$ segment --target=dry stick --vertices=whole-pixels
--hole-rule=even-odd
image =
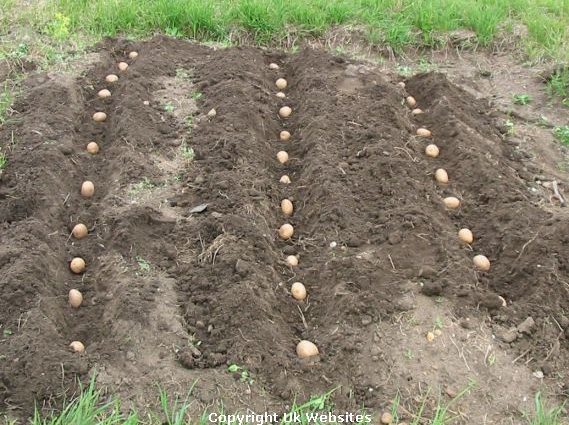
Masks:
[[[558,184],[556,180],[553,180],[552,183],[552,188],[554,192],[554,194],[558,199],[560,202],[561,207],[565,207],[566,206],[566,202],[564,198],[560,192],[559,191]]]
[[[534,236],[523,245],[518,256],[516,258],[512,264],[516,264],[523,254],[526,247],[536,239],[539,234],[539,230]],[[510,274],[513,273],[514,269],[514,267],[512,267],[511,271],[510,269]]]
[[[526,350],[516,358],[512,361],[512,364],[514,364],[528,353],[529,353],[529,352],[531,348],[529,348]]]
[[[306,329],[308,329],[308,326],[303,313],[302,310],[298,304],[297,307],[299,311],[303,324]]]

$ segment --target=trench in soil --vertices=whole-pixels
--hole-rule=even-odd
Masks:
[[[221,377],[230,363],[246,368],[254,378],[256,390],[278,404],[341,386],[335,397],[338,406],[380,408],[408,378],[387,376],[392,362],[389,336],[381,338],[377,329],[410,309],[405,300],[425,285],[451,301],[457,316],[491,317],[492,324],[508,327],[532,315],[540,328],[533,338],[520,339],[515,346],[543,359],[558,334],[550,318],[559,318],[567,308],[567,217],[560,210],[544,211],[536,194],[528,191],[522,167],[494,123],[497,115],[485,101],[476,100],[438,74],[424,74],[409,79],[405,90],[375,68],[308,49],[293,56],[250,48],[217,50],[159,37],[143,44],[112,40],[100,46],[101,61],[78,78],[38,74],[26,81],[26,94],[15,106],[18,119],[1,130],[2,141],[17,135],[0,186],[0,211],[2,223],[0,320],[5,331],[2,346],[0,404],[14,415],[25,417],[36,399],[47,411],[75,390],[77,377],[85,382],[96,372],[100,384],[125,393],[133,406],[146,405],[149,388],[159,383],[183,395],[197,378]],[[156,92],[171,93],[175,108],[193,92],[201,94],[189,120],[170,112]],[[131,49],[141,54],[115,84],[103,82]],[[428,140],[413,136],[421,125],[431,130],[442,154],[434,160],[423,153]],[[294,347],[302,338],[315,342],[321,352],[317,359],[298,360]],[[310,297],[301,304],[290,298],[289,287],[295,280],[305,283]],[[490,273],[475,272],[471,258],[481,252],[493,262]],[[85,304],[76,311],[66,304],[70,288],[82,290]],[[76,222],[85,222],[91,231],[88,238],[78,241],[68,236]],[[469,227],[477,238],[471,248],[460,244],[456,235],[461,227]],[[414,118],[401,100],[412,94],[426,113]],[[87,272],[72,276],[67,261],[76,256],[86,259]],[[85,200],[78,194],[82,180],[92,180],[97,188],[93,199]],[[296,229],[291,241],[280,241],[276,230],[286,221]],[[444,196],[459,196],[462,207],[453,213],[442,206]],[[291,218],[284,218],[279,207],[282,198],[292,199],[296,210]],[[451,184],[440,187],[432,177],[437,168],[447,169]],[[286,99],[275,98],[274,80],[287,77]],[[84,356],[69,352],[68,343],[79,339],[87,346]],[[199,399],[206,405],[220,389],[197,389]],[[549,359],[549,368],[566,370],[566,355]],[[84,151],[87,142],[97,140],[102,151],[93,157]],[[90,116],[99,109],[109,114],[105,123],[94,123]],[[293,108],[292,117],[282,120],[276,111],[285,104]],[[275,157],[279,149],[288,151],[291,161],[281,166]],[[299,257],[299,267],[290,269],[284,260],[291,253]],[[180,156],[184,144],[194,149],[192,162]],[[113,95],[103,102],[95,94],[108,87]],[[206,212],[190,214],[191,207],[207,202]],[[278,140],[282,128],[292,132],[288,143]],[[278,182],[283,173],[291,176],[290,186]],[[271,62],[280,63],[279,71],[268,69]],[[561,338],[560,350],[565,353],[567,342]],[[216,117],[205,115],[213,107]],[[503,309],[499,295],[508,301]]]

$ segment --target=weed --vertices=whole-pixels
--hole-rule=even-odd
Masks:
[[[175,108],[172,102],[167,102],[167,103],[163,105],[164,112],[165,111],[170,113],[173,112]]]
[[[0,147],[0,172],[5,168],[7,164],[7,160],[6,156],[2,151]]]
[[[182,80],[187,81],[191,81],[192,75],[191,71],[189,71],[183,68],[177,68],[176,71],[176,78]]]
[[[513,100],[514,104],[521,105],[526,105],[530,103],[532,99],[531,99],[530,95],[526,94],[516,94],[513,96]]]
[[[0,93],[0,126],[6,123],[8,119],[10,108],[14,100],[14,96],[11,88],[9,87],[7,82],[5,82]]]
[[[508,119],[505,123],[506,128],[507,130],[507,134],[509,135],[513,135],[515,134],[515,130],[513,121],[509,120]]]
[[[157,186],[145,176],[141,181],[132,186],[132,188],[128,191],[129,196],[134,197],[138,195],[142,192],[144,191],[151,190]]]
[[[204,93],[198,92],[194,92],[191,94],[191,98],[195,101],[197,101],[202,98],[203,94]]]
[[[491,367],[492,366],[496,363],[496,357],[495,353],[490,353],[488,356],[487,361],[487,365]]]
[[[13,331],[10,329],[4,329],[3,332],[3,336],[6,337],[13,335]]]
[[[569,146],[569,126],[562,126],[558,127],[555,127],[553,131],[554,135],[560,140],[562,144]]]
[[[439,318],[441,317],[436,317],[434,323],[434,328],[437,329],[441,330],[443,328],[444,324],[443,319]]]
[[[550,96],[557,96],[561,98],[563,103],[567,106],[569,106],[569,68],[566,68],[553,74],[547,83],[547,91]]]
[[[228,367],[228,372],[233,373],[238,373],[240,377],[240,381],[246,383],[251,384],[254,382],[250,375],[249,371],[245,368],[237,365],[235,364],[230,364]]]
[[[59,41],[67,39],[70,33],[70,23],[71,21],[69,17],[61,13],[56,13],[51,22],[49,22],[45,30],[48,35]]]
[[[192,148],[188,146],[187,145],[185,141],[180,145],[180,152],[182,156],[187,162],[191,162],[194,158],[195,154],[193,148]]]
[[[534,401],[535,405],[535,412],[532,418],[528,415],[524,415],[529,425],[559,425],[563,422],[560,421],[564,414],[564,406],[559,406],[551,408],[548,410],[545,406],[541,397],[541,393],[539,391],[535,397]]]
[[[408,360],[412,360],[414,357],[414,355],[411,349],[407,349],[404,354],[404,355]]]
[[[146,273],[150,272],[151,268],[151,264],[145,259],[139,256],[138,256],[135,258],[141,272]]]

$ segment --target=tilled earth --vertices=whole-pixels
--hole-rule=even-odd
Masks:
[[[126,395],[131,405],[144,408],[158,384],[184,395],[195,382],[196,397],[205,404],[227,396],[225,387],[207,384],[228,374],[227,365],[236,364],[250,372],[256,405],[281,405],[341,386],[334,399],[339,406],[379,409],[412,378],[392,375],[393,337],[377,331],[382,323],[393,322],[414,307],[407,301],[421,292],[438,300],[447,298],[457,319],[476,318],[488,323],[504,346],[536,362],[546,378],[562,380],[569,368],[568,343],[564,331],[569,328],[569,216],[565,210],[547,201],[548,189],[529,191],[528,185],[540,171],[539,165],[527,163],[507,139],[507,132],[490,103],[475,99],[437,73],[421,74],[406,81],[406,87],[370,66],[309,49],[293,55],[250,48],[216,49],[160,37],[139,44],[114,39],[98,46],[99,61],[77,77],[38,73],[27,79],[10,122],[0,129],[0,140],[9,162],[0,179],[1,244],[0,249],[0,410],[23,419],[33,411],[34,402],[48,411],[96,373],[99,384]],[[302,338],[315,342],[321,356],[299,361],[294,348]],[[300,304],[290,296],[289,287],[296,280],[305,283],[310,297]],[[489,273],[477,272],[471,262],[475,254],[484,254],[492,261]],[[72,287],[84,293],[84,306],[73,310],[66,297]],[[76,256],[86,259],[87,272],[76,276],[69,271],[69,261]],[[470,247],[459,242],[456,234],[461,227],[470,227],[476,239]],[[86,240],[70,238],[70,230],[81,221],[91,230]],[[85,200],[78,190],[85,179],[95,182],[95,197]],[[290,241],[280,241],[276,230],[288,221],[296,232]],[[124,73],[115,65],[135,49],[140,54]],[[432,178],[437,167],[447,169],[451,183],[441,186]],[[414,116],[403,101],[411,94],[426,113]],[[286,219],[279,209],[282,198],[292,199],[296,211]],[[460,198],[461,208],[449,212],[441,202],[446,195]],[[275,97],[277,77],[287,78],[286,99]],[[441,155],[432,159],[423,154],[426,144],[437,143]],[[73,354],[68,347],[73,339],[85,343],[85,354]],[[84,148],[90,140],[98,142],[102,151],[92,156]],[[432,130],[432,140],[414,136],[419,126]],[[275,158],[279,150],[287,150],[290,161],[282,166]],[[294,111],[288,119],[279,118],[278,109],[287,104]],[[99,124],[91,119],[94,112],[105,111],[109,119]],[[285,262],[286,255],[298,255],[299,267],[291,268]],[[96,92],[107,87],[113,95],[102,101]],[[292,134],[288,143],[278,140],[283,128]],[[108,73],[118,73],[119,82],[105,83]],[[203,212],[190,212],[200,204],[208,204]],[[268,68],[271,62],[279,63],[279,71]],[[286,173],[292,183],[278,181]]]

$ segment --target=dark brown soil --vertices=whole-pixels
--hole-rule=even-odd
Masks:
[[[516,326],[531,316],[537,325],[512,343],[521,353],[539,360],[546,377],[569,371],[568,345],[564,330],[569,328],[569,217],[563,208],[543,208],[543,194],[527,189],[540,167],[526,164],[499,129],[499,115],[484,101],[477,100],[439,74],[424,74],[409,79],[405,90],[373,68],[310,49],[291,56],[252,48],[213,49],[163,37],[139,44],[111,40],[100,45],[101,61],[79,78],[41,74],[29,77],[12,121],[0,130],[3,150],[8,152],[8,164],[0,182],[0,217],[2,224],[0,255],[0,357],[0,408],[19,418],[30,414],[35,402],[48,410],[74,391],[77,377],[84,382],[97,370],[104,385],[136,391],[157,378],[145,365],[167,369],[182,394],[195,376],[207,379],[233,363],[249,370],[258,390],[278,405],[342,386],[334,398],[340,407],[382,409],[404,379],[388,384],[371,379],[371,369],[390,368],[382,354],[390,351],[390,339],[369,341],[370,330],[410,309],[402,300],[412,286],[434,296],[450,297],[457,315],[486,319],[498,330]],[[183,122],[152,97],[164,88],[163,78],[182,79],[189,74],[194,89],[201,94],[190,135]],[[141,53],[117,83],[109,86],[103,79],[132,48]],[[295,344],[303,338],[315,342],[321,353],[316,360],[300,361],[295,355]],[[423,154],[427,141],[413,136],[421,125],[430,129],[442,155],[432,160]],[[175,175],[159,164],[178,162],[181,142],[193,147],[196,156]],[[287,292],[294,281],[304,282],[310,295],[305,303],[296,303]],[[70,288],[80,288],[86,300],[78,311],[66,305]],[[471,258],[481,252],[493,263],[489,273],[475,272]],[[86,274],[70,274],[67,263],[77,255],[87,260]],[[83,200],[78,191],[83,180],[93,180],[97,190],[93,200]],[[68,236],[76,222],[86,222],[90,236],[80,242]],[[469,226],[476,238],[471,248],[458,243],[457,230]],[[413,118],[402,99],[412,94],[426,113]],[[274,80],[281,75],[288,79],[287,99],[275,98]],[[296,233],[290,242],[279,241],[277,230],[285,221],[293,225]],[[451,213],[442,206],[442,198],[453,195],[462,199],[461,209]],[[432,174],[440,166],[448,171],[451,183],[444,188],[436,184]],[[279,206],[285,196],[294,201],[295,213],[289,220],[282,216]],[[78,356],[67,349],[72,340],[84,341],[87,353]],[[99,142],[102,152],[92,157],[83,149],[91,139]],[[292,271],[284,261],[287,254],[299,255],[300,266]],[[97,110],[108,112],[108,121],[96,125],[90,117]],[[108,86],[114,95],[108,101],[97,100],[96,91]],[[283,104],[293,107],[292,117],[282,120],[276,113]],[[275,153],[286,149],[290,163],[279,166]],[[372,342],[382,349],[372,360],[365,350]],[[277,136],[283,127],[292,133],[290,142],[281,142]],[[191,207],[207,202],[204,213],[190,213]],[[291,176],[291,185],[279,183],[282,173]],[[205,404],[210,399],[198,386],[198,397]],[[269,62],[280,63],[280,71],[269,70]],[[214,107],[216,117],[205,116]]]

